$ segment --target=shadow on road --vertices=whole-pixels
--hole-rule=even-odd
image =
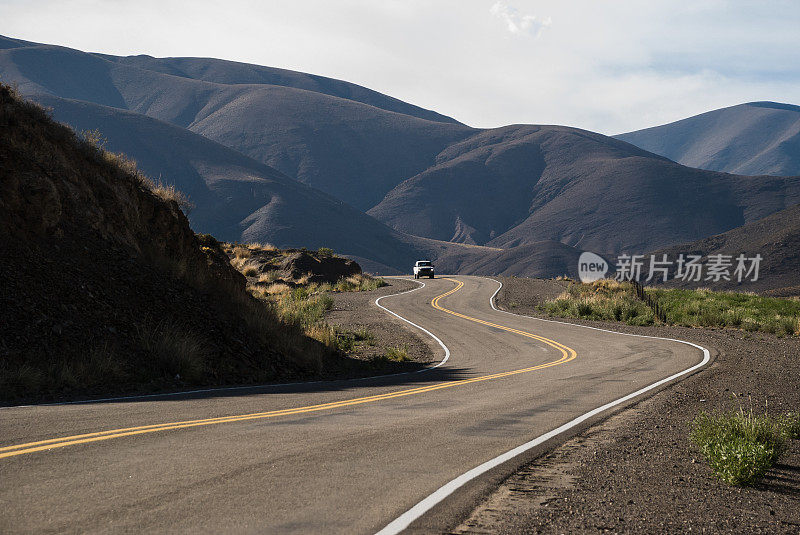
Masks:
[[[354,397],[361,395],[360,390],[387,387],[413,387],[433,383],[457,381],[476,376],[475,372],[465,368],[444,367],[438,368],[425,368],[379,376],[357,378],[325,380],[279,384],[271,384],[252,386],[237,386],[190,390],[180,392],[160,393],[126,396],[112,398],[92,399],[52,403],[44,403],[40,405],[130,403],[144,403],[156,401],[223,398],[276,394],[318,393],[351,390]]]

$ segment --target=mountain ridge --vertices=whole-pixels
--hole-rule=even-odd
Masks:
[[[377,204],[395,185],[430,165],[435,155],[452,142],[473,133],[474,129],[439,115],[436,121],[395,111],[399,109],[428,117],[424,110],[390,97],[344,82],[337,85],[357,93],[368,92],[369,104],[309,89],[267,84],[226,84],[155,71],[125,63],[124,58],[106,59],[113,56],[93,54],[54,45],[24,45],[14,41],[15,47],[0,49],[0,77],[17,82],[22,92],[30,96],[45,94],[91,102],[136,112],[192,130],[255,159],[363,210]],[[213,65],[230,65],[219,60],[206,60]],[[382,101],[386,109],[377,107]]]
[[[475,129],[448,118],[354,84],[293,71],[207,58],[154,58],[150,56],[112,56],[0,37],[0,77],[14,79],[25,93],[53,106],[55,115],[83,130],[101,126],[114,147],[138,159],[149,174],[167,173],[163,179],[188,192],[198,205],[190,217],[203,230],[220,234],[224,239],[269,241],[281,246],[331,247],[377,269],[405,271],[415,257],[429,256],[447,268],[468,272],[536,273],[565,274],[582,248],[604,254],[647,251],[724,232],[800,202],[800,177],[743,176],[690,168],[623,140],[576,128],[554,125],[512,125],[491,129]],[[752,109],[793,114],[793,106],[753,103]],[[93,106],[106,106],[104,123]],[[542,250],[558,261],[550,263]]]
[[[437,164],[400,184],[368,213],[398,230],[431,238],[507,248],[543,241],[556,241],[602,253],[632,252],[636,253],[678,242],[683,242],[726,231],[800,201],[800,177],[747,177],[688,168],[627,143],[587,131],[562,126],[518,125],[483,131],[449,147],[437,156]]]
[[[345,254],[369,256],[389,265],[401,265],[415,257],[415,250],[399,241],[392,230],[372,218],[336,199],[285,176],[281,173],[202,136],[143,115],[80,101],[41,96],[37,100],[44,105],[53,106],[55,119],[71,124],[78,131],[98,128],[109,138],[108,149],[122,152],[135,159],[144,172],[183,191],[195,206],[188,216],[194,226],[223,240],[236,241],[265,241],[280,246],[333,247]]]
[[[800,106],[767,101],[756,101],[710,111],[667,124],[613,136],[686,165],[704,169],[748,175],[764,175],[791,176],[800,174]]]

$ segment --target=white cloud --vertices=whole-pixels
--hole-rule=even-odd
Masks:
[[[490,9],[491,14],[502,21],[510,33],[517,35],[529,35],[536,38],[540,37],[543,31],[551,26],[552,22],[550,17],[540,20],[534,15],[521,15],[517,9],[508,5],[502,1],[497,1]]]

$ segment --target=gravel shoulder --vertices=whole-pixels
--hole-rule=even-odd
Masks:
[[[572,323],[589,325],[627,333],[676,338],[696,343],[717,351],[716,359],[709,367],[618,413],[573,438],[512,475],[454,531],[458,533],[509,533],[638,532],[656,533],[698,531],[757,533],[797,533],[800,529],[800,441],[790,441],[789,450],[758,486],[746,488],[731,487],[717,480],[689,440],[689,422],[701,411],[735,410],[740,407],[777,414],[800,409],[800,390],[796,384],[800,373],[800,339],[728,330],[697,329],[677,327],[634,327],[619,323],[567,320]],[[555,282],[505,278],[497,302],[502,309],[537,316],[536,305],[556,292]]]
[[[347,353],[349,357],[361,360],[375,361],[392,349],[403,349],[408,357],[408,361],[403,363],[390,363],[396,366],[400,365],[413,369],[435,362],[438,348],[428,337],[422,338],[419,332],[376,306],[375,301],[379,297],[405,292],[420,287],[410,280],[386,278],[388,285],[372,291],[330,293],[334,300],[334,306],[326,313],[325,321],[339,330],[352,333],[364,330],[372,336],[368,341],[357,343],[354,349]]]

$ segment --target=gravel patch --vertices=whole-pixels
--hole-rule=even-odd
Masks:
[[[800,339],[737,331],[667,327],[634,327],[619,323],[567,320],[572,323],[589,325],[629,333],[683,339],[717,350],[718,356],[708,368],[622,411],[573,438],[509,477],[455,532],[460,533],[562,533],[589,532],[666,533],[694,531],[756,533],[800,533],[800,441],[790,441],[788,452],[758,485],[751,487],[731,487],[717,480],[689,440],[689,422],[701,411],[735,410],[741,407],[778,414],[800,409],[800,391],[796,382],[800,374]],[[532,282],[526,287],[525,279],[502,279],[505,286],[498,296],[498,305],[512,312],[536,315],[535,306],[545,295],[537,295],[537,288],[548,288],[541,282]]]
[[[375,301],[378,297],[400,293],[417,288],[418,284],[408,280],[388,278],[386,286],[373,291],[330,293],[334,300],[334,306],[326,313],[325,321],[339,330],[354,333],[364,330],[372,336],[369,342],[361,342],[347,355],[353,358],[364,360],[372,360],[385,354],[392,348],[404,349],[409,359],[406,365],[414,368],[433,363],[437,358],[439,347],[427,338],[422,338],[416,330],[376,306]]]

